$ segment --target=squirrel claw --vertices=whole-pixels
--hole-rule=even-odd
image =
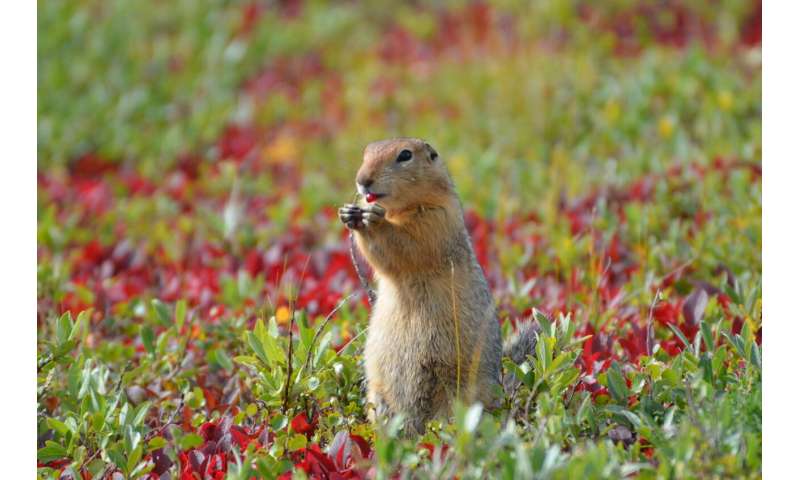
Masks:
[[[347,204],[338,210],[340,221],[345,224],[348,229],[359,229],[365,227],[363,211],[358,206],[350,204]]]

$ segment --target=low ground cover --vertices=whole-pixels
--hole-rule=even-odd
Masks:
[[[437,477],[572,478],[703,478],[760,477],[761,464],[761,263],[760,8],[749,2],[725,1],[713,8],[675,0],[648,6],[613,1],[601,8],[589,2],[557,1],[527,9],[502,1],[487,4],[332,6],[316,2],[97,2],[39,5],[38,342],[38,475],[42,478],[289,478]],[[422,438],[403,439],[394,424],[377,428],[367,421],[360,360],[369,307],[352,265],[346,233],[334,216],[337,205],[350,201],[361,150],[370,140],[399,134],[424,137],[434,144],[455,177],[476,251],[491,285],[505,335],[522,319],[535,316],[544,326],[536,353],[523,365],[503,365],[524,380],[496,412],[460,404],[452,422],[433,422]]]

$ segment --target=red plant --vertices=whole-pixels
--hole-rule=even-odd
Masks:
[[[315,415],[311,421],[309,422],[307,415],[304,411],[294,417],[291,421],[290,424],[292,431],[303,434],[309,436],[313,434],[317,426],[318,420],[318,416]]]

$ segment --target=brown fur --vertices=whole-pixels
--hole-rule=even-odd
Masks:
[[[372,143],[366,147],[356,182],[369,185],[369,192],[386,195],[373,204],[347,205],[340,210],[341,220],[355,231],[358,248],[374,270],[377,283],[377,299],[372,311],[365,353],[368,399],[374,406],[377,417],[401,412],[406,415],[408,428],[422,433],[427,419],[448,414],[457,391],[465,402],[480,401],[487,405],[494,404],[494,387],[500,383],[502,349],[499,326],[489,288],[474,253],[464,223],[461,205],[446,167],[433,148],[422,140],[402,138]],[[414,153],[411,161],[397,162],[398,154],[405,149]]]

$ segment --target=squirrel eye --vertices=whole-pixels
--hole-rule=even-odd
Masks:
[[[397,158],[397,162],[403,162],[411,160],[412,156],[412,152],[406,149],[405,149],[400,152],[400,153]]]

